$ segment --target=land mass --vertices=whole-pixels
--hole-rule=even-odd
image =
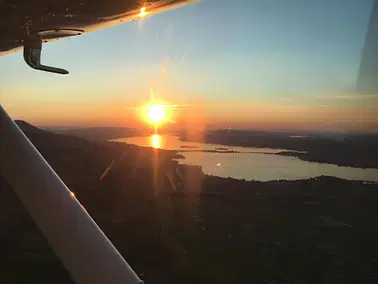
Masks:
[[[378,185],[359,181],[350,181],[324,176],[306,180],[261,182],[227,179],[204,175],[200,167],[180,165],[173,160],[177,152],[145,148],[114,142],[93,142],[73,136],[59,135],[44,131],[24,122],[18,122],[19,126],[72,191],[101,228],[145,283],[310,283],[376,283],[378,279],[376,268],[378,263],[378,213]],[[7,181],[2,176],[0,191],[0,250],[3,261],[0,270],[0,283],[74,283],[63,266],[27,213]],[[111,162],[113,166],[104,178],[100,178]]]
[[[144,132],[135,129],[124,127],[86,127],[66,128],[54,127],[52,128],[47,128],[47,130],[55,133],[65,135],[74,136],[90,140],[91,141],[102,142],[110,140],[124,137],[141,136]]]
[[[305,133],[287,132],[273,132],[255,131],[247,130],[243,131],[239,130],[217,130],[201,133],[192,133],[185,131],[179,132],[180,140],[188,142],[200,142],[216,144],[228,146],[237,146],[278,149],[285,149],[290,151],[275,153],[280,155],[293,156],[305,161],[333,164],[344,166],[364,168],[378,168],[378,148],[378,134]],[[150,132],[121,127],[93,127],[91,128],[73,128],[63,129],[57,128],[51,129],[54,133],[75,136],[98,142],[105,142],[111,139],[146,135]],[[229,153],[223,150],[227,147],[216,149],[221,153]],[[230,153],[236,153],[238,151],[231,151]],[[191,147],[184,146],[183,149]]]
[[[197,133],[194,135],[185,131],[181,133],[180,138],[183,141],[210,143],[231,146],[237,146],[278,149],[286,149],[292,151],[277,153],[281,155],[286,155],[295,156],[302,160],[321,163],[335,164],[341,166],[346,166],[364,168],[378,168],[378,134],[333,134],[329,133],[325,134],[308,134],[298,139],[298,136],[287,133],[262,132],[262,131],[217,130],[203,133]],[[301,151],[301,154],[295,151]]]

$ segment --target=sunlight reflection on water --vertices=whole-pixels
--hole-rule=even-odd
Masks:
[[[151,141],[150,143],[152,147],[156,149],[160,149],[162,146],[162,140],[163,140],[161,136],[157,134],[153,134],[155,135],[152,135],[150,139]]]
[[[239,179],[264,181],[275,180],[291,180],[304,179],[324,175],[336,177],[351,180],[378,181],[378,169],[365,169],[339,166],[330,164],[323,164],[312,162],[302,161],[296,157],[279,155],[274,154],[288,150],[282,149],[276,149],[230,146],[180,141],[177,136],[166,135],[162,136],[156,134],[151,136],[122,138],[114,140],[144,147],[149,147],[180,151],[185,158],[177,161],[181,164],[202,166],[203,173],[223,177],[229,177]],[[212,152],[202,152],[204,151],[214,151]]]

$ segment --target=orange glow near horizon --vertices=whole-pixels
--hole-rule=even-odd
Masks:
[[[167,92],[163,97],[169,101],[163,100],[161,96],[155,95],[151,89],[151,97],[141,102],[140,98],[127,101],[128,107],[121,100],[111,101],[79,101],[74,103],[70,101],[37,101],[29,102],[25,99],[19,101],[19,96],[2,104],[13,119],[21,119],[37,126],[61,126],[88,127],[105,126],[128,127],[140,129],[148,128],[157,130],[166,129],[173,129],[204,130],[208,128],[215,129],[228,129],[231,125],[232,129],[249,129],[273,131],[299,130],[314,131],[329,131],[368,132],[378,132],[377,108],[373,99],[368,99],[359,105],[353,100],[349,101],[338,99],[345,103],[337,105],[333,102],[337,99],[322,101],[315,100],[310,104],[299,103],[287,101],[283,104],[254,100],[243,101],[236,103],[232,101],[201,101],[197,100],[185,101],[179,101]],[[164,108],[164,114],[160,111]],[[158,104],[158,107],[151,107]]]

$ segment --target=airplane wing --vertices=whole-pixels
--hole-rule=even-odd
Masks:
[[[24,49],[24,58],[27,64],[34,69],[63,74],[68,74],[67,70],[42,65],[40,61],[42,47],[42,43],[78,35],[110,26],[126,22],[143,18],[147,16],[193,2],[193,0],[151,0],[142,5],[140,0],[40,0],[33,1],[23,0],[15,0],[10,3],[6,1],[0,1],[0,56],[22,49]]]

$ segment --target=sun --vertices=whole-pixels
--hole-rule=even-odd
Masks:
[[[143,18],[150,14],[152,12],[147,12],[146,9],[146,7],[142,7],[141,9],[140,7],[140,11],[138,15],[137,16],[141,18]]]
[[[147,117],[154,125],[158,125],[162,123],[167,117],[166,109],[164,105],[158,104],[152,104],[147,107]]]
[[[155,99],[154,93],[152,89],[150,89],[150,100],[144,104],[140,106],[135,108],[137,110],[137,114],[139,118],[142,122],[146,123],[154,127],[155,132],[161,127],[165,124],[170,123],[174,123],[173,119],[175,114],[174,110],[174,106],[165,101],[161,99]]]

